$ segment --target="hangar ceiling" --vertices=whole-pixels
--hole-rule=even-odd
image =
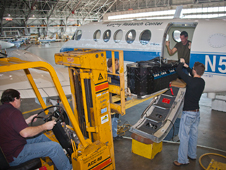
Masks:
[[[173,6],[180,5],[195,5],[206,6],[215,4],[219,2],[225,6],[225,0],[0,0],[0,5],[1,31],[6,29],[15,28],[21,28],[25,29],[25,35],[28,27],[47,27],[47,31],[49,26],[62,26],[83,24],[94,21],[101,21],[106,13],[113,12],[128,11],[142,9],[155,9],[157,8],[161,10],[169,9]]]

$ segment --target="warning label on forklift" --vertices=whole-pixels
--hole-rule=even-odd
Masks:
[[[101,114],[105,113],[106,111],[107,113],[107,107],[104,107],[106,108],[101,109]]]
[[[101,124],[103,124],[109,121],[108,114],[107,114],[101,117]]]

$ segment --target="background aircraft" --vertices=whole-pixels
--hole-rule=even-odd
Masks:
[[[45,44],[50,44],[50,42],[53,42],[57,40],[53,38],[54,39],[46,38],[45,39],[41,39],[37,40],[42,44],[44,45]]]
[[[47,36],[43,39],[38,38],[40,39],[38,39],[40,43],[44,45],[45,44],[50,44],[50,42],[57,42],[62,40],[57,38],[58,36],[57,37],[56,33],[54,33],[52,38],[50,38]]]
[[[13,43],[2,41],[0,39],[0,50],[5,50],[5,49],[13,47],[15,45]]]
[[[18,48],[25,42],[21,39],[16,39],[18,40],[12,41],[10,42],[12,43]]]

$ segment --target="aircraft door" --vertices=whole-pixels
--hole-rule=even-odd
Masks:
[[[188,40],[192,42],[193,35],[196,27],[197,25],[198,24],[193,22],[191,23],[181,23],[175,22],[177,23],[170,23],[168,24],[166,29],[164,33],[163,40],[162,53],[162,57],[168,61],[169,62],[174,61],[178,61],[178,53],[177,51],[174,53],[170,55],[166,46],[166,41],[170,41],[169,48],[172,50],[175,46],[177,43],[181,42],[180,35],[180,34],[182,31],[186,31],[188,34]],[[190,59],[190,54],[188,54],[189,56]],[[192,44],[190,47],[192,48]]]

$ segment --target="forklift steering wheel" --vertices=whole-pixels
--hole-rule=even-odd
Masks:
[[[52,119],[52,117],[58,118],[56,120],[57,123],[60,119],[63,123],[65,121],[66,124],[69,124],[69,120],[66,113],[63,108],[63,107],[57,105],[55,106],[51,106],[44,109],[39,112],[38,115],[33,118],[31,122],[31,127],[32,125],[32,124],[34,121],[34,119],[39,118],[44,120],[45,122],[53,120]],[[54,108],[55,107],[59,108],[57,109],[52,113],[48,114],[48,116],[47,117],[43,116],[39,116],[41,113],[52,108]]]

